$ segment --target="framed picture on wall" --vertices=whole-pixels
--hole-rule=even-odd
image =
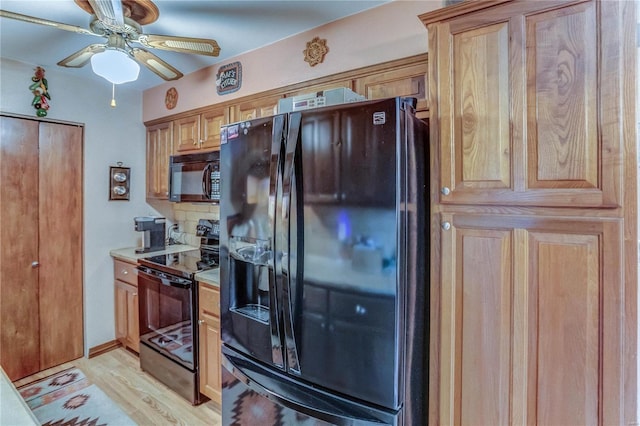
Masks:
[[[109,187],[109,200],[123,200],[128,201],[130,196],[130,168],[121,166],[122,163],[118,163],[118,166],[110,166],[109,177],[110,182]]]

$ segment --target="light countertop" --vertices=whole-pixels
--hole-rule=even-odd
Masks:
[[[166,246],[165,250],[143,253],[136,253],[136,247],[123,248],[111,250],[110,255],[114,258],[136,264],[138,259],[151,256],[175,253],[192,250],[197,250],[198,247],[182,244],[178,244],[176,245]],[[219,269],[215,268],[201,272],[195,274],[195,280],[203,282],[215,286],[219,286]]]
[[[111,250],[110,255],[115,258],[133,263],[137,263],[138,259],[146,257],[175,253],[186,251],[199,249],[198,247],[182,244],[168,245],[164,250],[144,253],[136,253],[137,247],[131,247]]]
[[[208,270],[201,272],[195,274],[196,281],[203,282],[213,286],[219,287],[220,275],[219,267],[214,269]]]

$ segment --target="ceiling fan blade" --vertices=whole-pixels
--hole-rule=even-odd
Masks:
[[[141,34],[136,41],[146,47],[178,52],[196,54],[211,56],[218,56],[220,52],[220,48],[218,44],[215,40],[207,39],[159,35]]]
[[[97,18],[101,21],[108,27],[121,28],[124,24],[124,17],[122,4],[121,0],[88,0]]]
[[[87,35],[98,36],[103,36],[100,34],[98,34],[84,28],[72,25],[61,23],[54,21],[38,18],[3,10],[0,10],[0,17],[10,18],[11,19],[53,27],[64,30],[68,31]]]
[[[57,65],[67,67],[74,68],[78,68],[82,67],[88,63],[92,56],[98,53],[105,51],[107,47],[105,44],[92,44],[76,52],[64,59],[58,62]]]
[[[175,68],[164,61],[155,55],[143,49],[137,48],[132,48],[131,53],[136,60],[137,61],[162,78],[167,81],[176,80],[182,77],[184,75]]]

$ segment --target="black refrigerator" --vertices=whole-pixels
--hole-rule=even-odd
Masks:
[[[429,252],[427,231],[429,222],[427,169],[428,125],[415,117],[415,98],[391,98],[300,111],[231,124],[222,128],[220,226],[220,261],[222,370],[222,425],[422,425],[427,423],[428,400],[428,266]]]

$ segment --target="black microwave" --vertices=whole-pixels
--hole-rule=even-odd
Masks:
[[[219,152],[213,152],[190,154],[171,156],[169,164],[169,200],[173,202],[203,202],[218,203],[220,199],[220,171]]]

